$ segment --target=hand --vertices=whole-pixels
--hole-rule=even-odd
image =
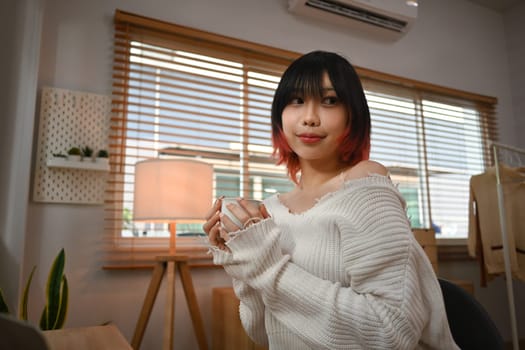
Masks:
[[[222,201],[223,197],[220,197],[214,204],[206,216],[207,222],[203,225],[203,229],[209,237],[210,244],[214,245],[223,250],[229,250],[225,244],[230,238],[229,233],[243,229],[244,229],[262,220],[271,217],[263,204],[257,205],[243,199],[238,199],[237,203],[231,203],[227,205],[228,210],[241,222],[245,224],[241,228],[229,218],[221,212]]]
[[[222,206],[222,212],[220,215],[221,226],[228,232],[238,231],[240,229],[244,229],[270,216],[261,201],[253,200],[248,200],[240,198],[235,199],[231,198],[229,199],[223,199]]]
[[[210,244],[216,246],[220,249],[227,250],[225,243],[226,242],[221,236],[220,232],[221,226],[220,219],[222,200],[223,196],[220,196],[215,202],[205,217],[207,221],[203,225],[203,229],[208,236]]]

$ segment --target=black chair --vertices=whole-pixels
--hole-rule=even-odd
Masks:
[[[462,288],[452,282],[442,279],[438,279],[442,292],[447,316],[452,335],[458,346],[463,350],[476,349],[499,350],[504,348],[504,342],[502,337],[491,318],[483,307],[475,298]]]

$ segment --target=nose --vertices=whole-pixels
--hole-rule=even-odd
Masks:
[[[320,125],[320,120],[318,112],[317,104],[315,102],[311,101],[307,101],[306,103],[305,101],[305,106],[303,118],[302,123],[303,126],[315,127]]]

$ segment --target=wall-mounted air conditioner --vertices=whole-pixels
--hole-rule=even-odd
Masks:
[[[417,18],[417,1],[397,0],[288,0],[288,7],[291,12],[337,23],[367,29],[379,30],[385,32],[392,32],[398,34],[403,34],[407,32]]]

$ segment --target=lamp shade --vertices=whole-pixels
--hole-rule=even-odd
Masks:
[[[213,169],[211,165],[204,162],[193,160],[167,159],[151,159],[137,162],[135,166],[134,196],[133,217],[134,221],[165,222],[183,219],[203,219],[211,206],[213,178]]]

